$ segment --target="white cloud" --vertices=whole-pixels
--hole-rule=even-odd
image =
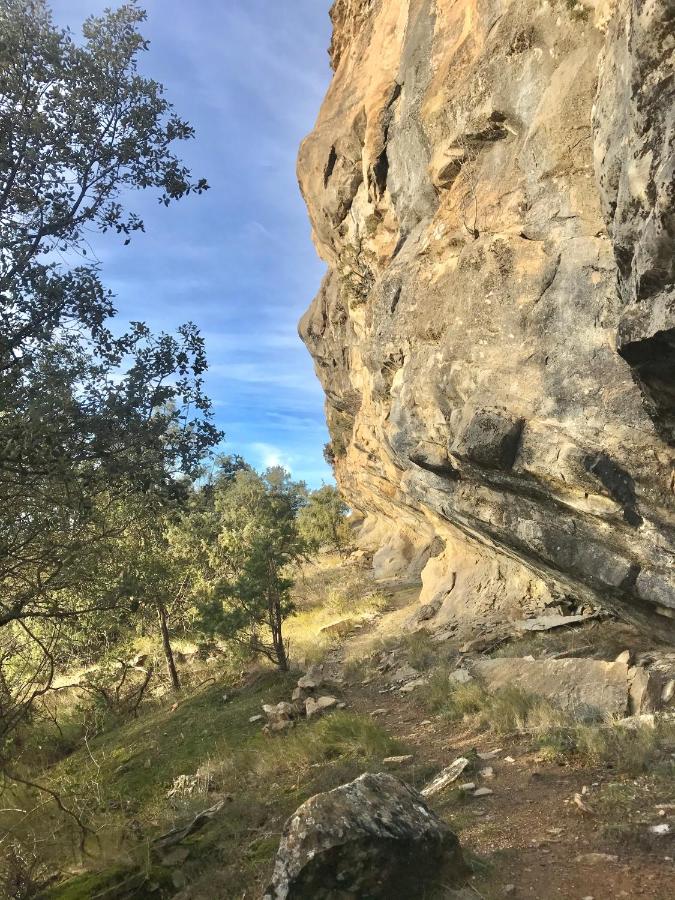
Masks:
[[[249,445],[250,449],[258,463],[259,467],[263,469],[280,466],[292,473],[291,460],[290,456],[274,445],[263,442],[254,442]]]

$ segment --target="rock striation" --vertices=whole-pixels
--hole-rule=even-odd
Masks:
[[[674,93],[675,11],[670,0],[337,0],[333,7],[332,80],[316,125],[300,149],[298,172],[318,251],[329,270],[299,329],[324,387],[331,440],[327,451],[348,501],[365,515],[360,537],[381,577],[422,572],[422,603],[431,611],[429,625],[496,609],[513,618],[572,598],[578,604],[598,602],[672,640],[675,635],[675,310]]]

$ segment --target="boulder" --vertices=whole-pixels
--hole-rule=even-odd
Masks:
[[[285,824],[272,879],[263,900],[319,900],[325,898],[369,898],[373,900],[404,900],[425,895],[425,884],[454,882],[464,874],[463,858],[457,837],[427,806],[424,800],[415,790],[389,774],[365,774],[350,783],[307,800]]]
[[[409,664],[408,663],[404,663],[393,673],[389,679],[391,683],[402,684],[420,677],[420,672]]]
[[[312,666],[305,675],[300,678],[297,683],[298,688],[309,691],[318,689],[321,685],[323,680],[322,668],[318,666]]]
[[[537,660],[518,658],[500,658],[473,661],[472,670],[483,680],[488,690],[493,691],[514,685],[526,692],[541,696],[581,718],[599,718],[609,715],[621,717],[628,713],[628,668],[625,663],[578,658]]]
[[[323,696],[316,699],[310,697],[305,700],[305,707],[306,715],[308,719],[321,714],[329,709],[337,706],[338,701],[335,697],[329,696]]]
[[[400,693],[410,693],[418,688],[423,686],[427,684],[428,680],[424,677],[420,677],[406,683],[400,688]]]
[[[335,621],[324,626],[319,629],[320,633],[325,636],[338,639],[345,637],[355,626],[358,622],[353,618],[347,618]]]

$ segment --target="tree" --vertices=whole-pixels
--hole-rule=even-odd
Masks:
[[[101,284],[99,265],[87,261],[90,230],[120,234],[125,243],[145,226],[120,200],[133,189],[154,189],[162,205],[208,187],[203,179],[194,179],[172,150],[173,143],[193,137],[192,128],[174,114],[161,85],[138,74],[138,57],[148,46],[137,28],[146,15],[132,2],[84,22],[82,44],[54,26],[44,0],[0,0],[0,677],[8,723],[18,721],[51,680],[66,630],[98,612],[131,606],[121,550],[130,536],[144,533],[149,517],[174,507],[185,493],[184,478],[197,477],[204,456],[220,437],[202,386],[207,365],[203,340],[193,324],[182,325],[175,334],[152,334],[143,323],[132,323],[126,331],[110,324],[115,312],[112,295]]]
[[[307,505],[300,511],[298,521],[301,534],[310,545],[316,548],[327,546],[343,554],[350,541],[350,531],[346,518],[349,512],[349,508],[342,498],[337,488],[331,485],[325,485],[309,494]]]
[[[195,585],[202,618],[202,627],[206,632],[237,640],[255,652],[266,656],[283,671],[288,670],[288,654],[283,635],[283,621],[293,611],[291,567],[303,557],[306,544],[298,532],[297,515],[304,502],[304,485],[292,483],[288,474],[276,468],[260,475],[251,470],[239,471],[233,481],[222,481],[215,493],[212,516],[207,526],[202,512],[201,527],[197,527],[207,559],[200,578]],[[213,531],[213,541],[206,547],[203,540],[210,527]]]
[[[1,0],[0,11],[0,290],[3,300],[3,320],[0,334],[3,370],[21,365],[27,348],[50,342],[55,332],[70,325],[89,328],[102,348],[111,340],[103,322],[113,313],[112,296],[101,287],[97,266],[91,263],[66,267],[55,257],[65,251],[71,260],[87,259],[89,230],[112,231],[127,238],[145,226],[137,214],[125,212],[119,194],[129,189],[156,188],[164,205],[193,191],[200,193],[208,188],[204,179],[193,180],[189,171],[170,150],[174,141],[192,138],[194,129],[175,115],[158,82],[139,76],[136,58],[149,47],[137,28],[146,15],[133,1],[84,22],[84,44],[78,46],[69,33],[55,28],[44,0]]]

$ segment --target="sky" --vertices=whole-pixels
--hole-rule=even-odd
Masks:
[[[120,318],[145,321],[154,329],[171,330],[186,320],[195,321],[205,338],[210,365],[206,383],[218,426],[226,432],[224,452],[239,453],[258,469],[280,464],[314,487],[333,479],[321,451],[328,438],[323,411],[323,395],[309,356],[297,335],[297,322],[318,289],[325,268],[312,246],[307,214],[297,186],[295,163],[300,141],[312,128],[330,78],[327,50],[330,41],[329,0],[145,0],[148,19],[141,31],[152,42],[142,61],[142,71],[163,83],[177,113],[195,126],[197,139],[176,146],[196,177],[206,177],[211,189],[200,197],[188,197],[166,209],[146,192],[130,196],[127,204],[144,218],[147,233],[135,235],[129,247],[110,234],[94,240],[93,249],[102,266],[103,282],[114,291]],[[84,18],[116,3],[112,0],[50,0],[56,23],[78,32]]]

